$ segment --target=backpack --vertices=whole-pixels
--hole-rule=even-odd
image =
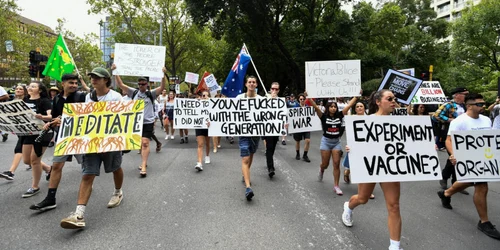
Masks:
[[[145,93],[147,97],[151,100],[151,105],[153,106],[153,110],[155,114],[156,113],[156,109],[154,99],[152,96],[152,95],[151,91],[147,90]],[[133,93],[132,98],[130,99],[134,100],[135,96],[138,94],[139,90],[137,88]]]
[[[85,102],[85,94],[79,91],[77,91],[76,90],[74,99],[76,103],[80,102]],[[53,103],[52,101],[52,105],[53,107],[55,103],[56,105],[59,100],[59,95],[56,95],[54,98]]]

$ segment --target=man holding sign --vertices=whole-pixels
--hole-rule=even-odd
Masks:
[[[491,119],[481,114],[484,112],[486,104],[481,94],[468,94],[465,100],[467,111],[458,117],[450,123],[449,131],[446,141],[446,148],[450,154],[449,159],[452,165],[457,166],[457,160],[454,155],[454,151],[458,146],[456,141],[452,143],[452,139],[451,136],[453,131],[476,130],[484,130],[491,129]],[[470,186],[474,186],[475,190],[474,195],[474,201],[480,220],[477,226],[480,231],[493,238],[500,240],[500,234],[488,219],[487,204],[488,182],[456,182],[448,189],[443,191],[439,191],[438,194],[442,202],[442,206],[448,209],[452,209],[451,202],[451,196],[456,193],[461,191]]]

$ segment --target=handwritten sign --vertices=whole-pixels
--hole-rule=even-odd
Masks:
[[[347,143],[350,148],[349,154],[357,157],[349,157],[352,175],[352,183],[400,182],[436,180],[441,180],[441,170],[439,160],[434,145],[434,138],[431,120],[425,116],[410,116],[403,118],[395,116],[345,116]]]
[[[451,137],[453,149],[453,153],[457,161],[455,168],[458,182],[479,182],[500,181],[500,130],[475,130],[473,131],[451,131]]]
[[[198,84],[199,76],[199,74],[194,73],[190,72],[186,72],[185,78],[185,82],[194,84]]]
[[[344,97],[359,96],[361,88],[361,71],[360,60],[344,60],[342,61],[313,61],[305,63],[306,81],[306,89],[309,97],[315,98],[334,97]]]
[[[317,131],[322,130],[321,120],[320,120],[315,111],[314,107],[299,107],[297,108],[289,108],[288,111],[289,128],[289,133],[297,133],[304,132]]]
[[[34,135],[39,134],[45,124],[42,120],[35,118],[35,113],[21,100],[14,100],[9,102],[0,102],[0,131],[14,133],[14,134],[23,136],[26,135]]]
[[[408,115],[408,111],[407,108],[395,108],[391,114],[391,115],[396,116],[406,116]]]
[[[128,150],[136,150],[140,149],[144,114],[144,100],[138,100],[136,101],[123,101],[79,103],[64,104],[62,120],[58,135],[57,142],[54,152],[54,156],[67,155],[97,153]]]
[[[115,43],[115,53],[114,62],[117,67],[113,72],[114,75],[133,76],[163,77],[162,69],[165,64],[165,56],[166,48],[163,46],[158,46],[134,44]]]
[[[209,114],[209,108],[210,104],[208,100],[187,99],[183,98],[175,98],[174,109],[175,114],[174,117],[174,129],[194,129],[207,128],[207,122]]]
[[[409,104],[414,96],[418,90],[422,82],[423,81],[419,79],[394,70],[389,70],[385,76],[378,90],[385,89],[391,90],[400,103]]]
[[[416,93],[411,102],[413,104],[440,104],[444,103],[448,101],[438,81],[424,81],[420,86],[419,90]]]
[[[210,103],[209,107],[210,111],[209,118],[210,123],[209,130],[209,136],[275,136],[286,135],[285,127],[286,119],[288,111],[286,107],[286,103],[284,98],[244,98],[240,99],[234,98],[217,98],[213,99],[209,99]]]
[[[204,79],[210,93],[217,92],[215,91],[221,90],[221,88],[218,84],[214,75],[212,74],[211,74],[204,78]]]

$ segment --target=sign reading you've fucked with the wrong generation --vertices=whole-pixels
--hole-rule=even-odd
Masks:
[[[361,88],[361,65],[360,60],[343,60],[341,61],[313,61],[305,63],[306,83],[306,89],[309,97],[315,98],[334,97],[346,97],[359,96]]]
[[[441,180],[441,170],[439,160],[434,145],[434,138],[430,118],[423,116],[409,116],[404,118],[395,116],[345,116],[347,143],[350,148],[350,154],[357,157],[348,157],[352,173],[351,178],[353,183],[399,182],[437,180]]]

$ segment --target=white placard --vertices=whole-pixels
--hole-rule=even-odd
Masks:
[[[180,84],[175,84],[175,90],[176,94],[180,94],[181,92],[180,88]]]
[[[42,120],[35,118],[35,113],[28,107],[24,101],[18,99],[13,101],[5,102],[0,102],[0,131],[6,132],[10,132],[21,136],[26,135],[35,135],[40,133],[45,123]]]
[[[500,163],[500,130],[471,130],[467,131],[451,131],[451,137],[453,148],[453,154],[457,161],[455,168],[457,179],[460,182],[481,182],[500,181],[500,175],[499,171]]]
[[[150,76],[149,79],[150,82],[161,82],[162,78],[163,77],[154,77]]]
[[[197,85],[199,80],[199,74],[194,73],[190,72],[186,72],[185,79],[184,81],[188,83],[191,83]]]
[[[442,104],[448,101],[448,100],[444,94],[444,93],[439,82],[437,81],[424,81],[420,86],[419,90],[417,91],[415,95],[412,99],[411,104]]]
[[[321,121],[317,115],[314,107],[299,107],[295,108],[288,108],[288,118],[289,124],[288,129],[289,133],[298,133],[303,132],[318,131],[322,129]]]
[[[113,75],[134,76],[163,77],[162,69],[165,64],[165,54],[166,50],[165,46],[159,46],[135,44],[115,43],[114,62],[117,68],[113,71]]]
[[[210,112],[209,119],[210,123],[209,130],[209,136],[277,136],[286,135],[285,125],[287,117],[287,111],[286,103],[284,98],[244,98],[240,99],[236,98],[212,98],[209,107]]]
[[[211,74],[204,78],[204,79],[207,86],[209,90],[207,90],[211,93],[216,92],[219,90],[221,90],[221,88],[218,84],[214,75],[212,74]]]
[[[189,99],[183,98],[175,98],[174,111],[174,129],[196,129],[207,128],[207,122],[209,114],[209,105],[210,105],[208,100]]]
[[[391,116],[345,116],[347,144],[350,148],[349,156],[349,163],[351,167],[351,179],[353,183],[401,182],[416,181],[441,180],[441,170],[438,156],[434,146],[434,136],[431,122],[428,116],[409,116],[405,117]]]
[[[345,97],[360,96],[361,84],[361,69],[360,60],[344,60],[342,61],[313,61],[305,63],[306,83],[306,89],[309,97],[314,98],[337,97]]]

